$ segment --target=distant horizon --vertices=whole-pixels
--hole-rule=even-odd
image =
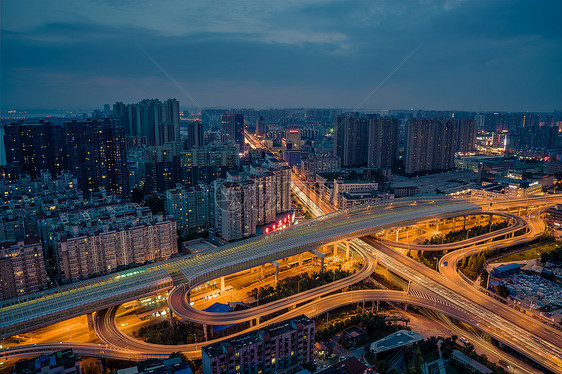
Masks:
[[[562,106],[549,111],[541,111],[521,110],[517,111],[499,110],[481,110],[459,109],[436,109],[414,108],[394,108],[372,109],[363,109],[353,110],[353,108],[335,107],[315,107],[311,106],[291,107],[254,107],[250,106],[240,107],[236,107],[216,106],[199,108],[184,106],[180,105],[180,111],[188,110],[191,114],[199,112],[202,110],[257,110],[255,111],[269,110],[340,110],[346,113],[356,112],[361,113],[372,113],[386,111],[396,111],[413,112],[417,111],[434,112],[450,112],[481,113],[491,113],[546,114],[562,112]],[[11,117],[4,112],[14,110],[19,114],[24,114],[33,115],[39,112],[46,112],[43,114],[53,116],[47,113],[55,113],[60,112],[61,115],[68,114],[79,115],[86,114],[91,115],[94,110],[103,110],[103,106],[99,106],[88,108],[71,108],[67,109],[53,108],[29,108],[19,109],[15,108],[7,109],[2,109],[2,118],[6,119]],[[137,102],[123,102],[126,104],[132,104]],[[110,103],[111,111],[114,103]],[[167,99],[158,99],[162,101]]]

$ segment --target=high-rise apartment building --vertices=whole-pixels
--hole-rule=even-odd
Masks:
[[[464,118],[454,120],[459,122],[458,138],[457,151],[464,153],[474,151],[475,147],[477,122],[476,119]]]
[[[256,184],[250,179],[239,180],[231,180],[220,183],[216,180],[214,184],[215,211],[214,215],[215,221],[215,227],[223,239],[229,241],[236,240],[256,234],[256,216],[255,212]]]
[[[115,117],[118,118],[127,135],[139,138],[143,144],[151,146],[164,144],[171,141],[180,141],[179,118],[179,102],[175,99],[169,99],[163,102],[157,99],[147,99],[135,104],[125,104],[119,101],[113,105],[113,112]]]
[[[210,209],[214,201],[212,196],[210,196],[210,189],[208,184],[200,183],[195,186],[187,188],[179,184],[173,189],[166,191],[166,213],[174,218],[177,223],[178,230],[185,232],[195,229],[208,228],[211,224],[211,214]]]
[[[354,115],[336,116],[334,123],[334,154],[342,159],[342,165],[346,167],[366,166],[368,162],[369,118],[361,117],[355,114]]]
[[[255,135],[258,136],[265,136],[266,132],[266,127],[265,118],[262,116],[261,116],[256,120],[256,124]]]
[[[399,123],[396,118],[384,118],[373,118],[369,119],[368,151],[368,166],[376,168],[391,168],[398,157]]]
[[[290,182],[291,172],[287,162],[277,159],[271,154],[267,154],[265,158],[246,168],[244,172],[238,172],[234,170],[227,172],[226,180],[216,180],[211,189],[214,197],[214,225],[218,235],[227,240],[235,240],[256,234],[256,227],[274,222],[277,214],[285,213],[291,209]]]
[[[186,145],[185,149],[190,149],[194,147],[201,147],[205,145],[204,138],[204,132],[203,123],[200,121],[188,121],[187,124],[187,134]]]
[[[405,171],[406,175],[414,175],[420,173],[445,171],[454,167],[454,155],[459,149],[459,135],[462,122],[454,119],[434,117],[436,118],[422,118],[412,119],[408,121],[406,140]],[[463,147],[469,148],[472,143],[468,140],[463,138],[464,143]]]
[[[302,315],[286,321],[280,322],[249,333],[202,347],[202,356],[203,374],[255,374],[286,373],[304,363],[311,363],[314,358],[315,334],[315,322],[307,317]]]
[[[510,130],[507,134],[506,148],[511,151],[516,151],[540,148],[552,148],[557,146],[558,142],[558,127],[542,126],[543,127],[535,126],[530,126],[528,127],[522,127]]]
[[[127,169],[129,174],[129,178],[128,185],[131,192],[135,189],[141,190],[145,188],[146,182],[146,146],[136,146],[128,149],[127,154]]]
[[[334,129],[334,155],[339,156],[342,160],[342,165],[349,167],[366,166],[378,168],[392,167],[398,156],[399,128],[399,124],[398,120],[394,118],[366,116],[360,116],[357,114],[351,114],[336,117]]]
[[[183,149],[183,142],[169,142],[159,146],[150,146],[145,148],[145,175],[146,177],[145,190],[150,193],[155,192],[164,192],[172,188],[181,180],[180,163],[180,154]]]
[[[231,141],[239,146],[239,152],[243,152],[244,148],[244,116],[241,114],[224,114],[222,117],[222,141],[224,142]]]
[[[233,169],[238,170],[240,166],[240,159],[237,146],[233,144],[218,144],[214,143],[200,147],[196,146],[189,150],[180,152],[180,176],[181,183],[185,186],[192,186],[200,182],[209,184],[216,179],[226,177],[226,172]]]
[[[65,139],[66,143],[65,152],[66,168],[77,178],[80,189],[85,193],[90,193],[102,187],[106,190],[122,196],[129,194],[125,139],[125,134],[122,127],[118,126],[115,120],[111,119],[75,121],[64,124]]]
[[[0,139],[4,144],[7,167],[10,177],[14,178],[19,174],[25,174],[30,175],[32,179],[39,177],[41,170],[47,170],[52,174],[57,174],[64,168],[63,161],[64,139],[62,127],[45,121],[40,121],[37,123],[28,123],[20,122],[8,124],[4,128],[4,139]]]
[[[43,255],[43,249],[40,241],[38,237],[30,237],[16,242],[0,242],[0,300],[3,300],[39,291],[47,288],[47,279]]]

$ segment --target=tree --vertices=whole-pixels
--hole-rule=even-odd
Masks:
[[[179,357],[182,361],[187,362],[192,370],[193,371],[195,371],[195,366],[193,362],[183,353],[180,351],[176,351],[178,352],[172,352],[169,356],[170,359],[177,357]]]
[[[85,374],[102,374],[102,370],[101,369],[97,364],[93,363],[87,363],[89,364],[85,365],[83,372]]]
[[[188,361],[188,359],[185,355],[185,354],[180,351],[176,351],[178,352],[173,352],[169,355],[169,359],[175,358],[178,357],[183,361]]]
[[[501,297],[506,298],[509,296],[510,292],[510,290],[505,286],[500,284],[495,287],[495,293]]]

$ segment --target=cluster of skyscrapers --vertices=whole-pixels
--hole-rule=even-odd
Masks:
[[[166,212],[177,220],[179,229],[184,232],[195,229],[214,227],[214,231],[225,240],[236,240],[256,234],[256,228],[274,222],[278,214],[291,210],[290,185],[290,169],[286,162],[281,161],[271,155],[267,155],[264,159],[257,160],[251,165],[245,167],[243,171],[231,170],[227,172],[225,178],[216,178],[210,183],[200,182],[197,186],[187,187],[180,184],[176,188],[166,191]]]
[[[473,150],[476,131],[474,120],[437,117],[432,118],[413,118],[405,122],[404,166],[405,175],[414,175],[421,173],[445,171],[453,168],[455,152],[465,152]],[[399,159],[401,122],[398,118],[367,115],[351,114],[336,116],[334,124],[334,155],[339,156],[344,167],[358,167],[365,166],[373,168],[393,168]]]
[[[81,121],[72,121],[60,126],[49,122],[27,123],[22,122],[9,124],[4,127],[5,133],[4,140],[7,164],[6,171],[7,177],[13,179],[22,174],[28,175],[33,179],[38,178],[42,170],[47,170],[54,176],[65,170],[70,171],[77,179],[79,188],[86,193],[93,192],[101,188],[123,196],[128,195],[128,176],[126,166],[126,154],[125,133],[115,120],[107,118]]]
[[[97,111],[93,118],[57,124],[41,120],[34,122],[14,122],[4,126],[4,142],[7,163],[0,178],[1,194],[0,219],[0,299],[11,298],[50,287],[62,282],[71,282],[115,271],[126,267],[167,259],[178,252],[178,233],[207,230],[225,240],[236,240],[257,234],[257,227],[275,222],[277,215],[291,210],[290,185],[290,169],[286,162],[270,154],[254,155],[253,159],[242,164],[241,159],[247,151],[244,144],[244,118],[242,114],[228,113],[221,115],[221,136],[206,135],[201,121],[187,121],[187,136],[180,137],[179,103],[174,98],[164,101],[144,100],[135,104],[116,103],[112,110]],[[143,207],[130,201],[134,190],[153,195],[164,202],[161,214],[153,214],[147,205]]]
[[[157,99],[147,99],[135,104],[125,104],[119,101],[113,105],[113,114],[120,122],[121,126],[127,135],[136,138],[144,144],[151,146],[164,144],[168,142],[180,140],[180,121],[179,102],[175,99],[169,99],[163,102]]]

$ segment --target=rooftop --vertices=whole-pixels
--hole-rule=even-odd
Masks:
[[[423,340],[423,337],[420,335],[411,331],[405,330],[400,330],[381,339],[371,344],[371,349],[375,354],[404,346],[410,344]]]
[[[241,348],[261,341],[265,341],[274,336],[277,336],[288,331],[294,330],[295,326],[313,324],[314,322],[309,318],[303,315],[268,326],[252,332],[206,346],[202,348],[203,353],[210,357],[218,356],[224,353],[231,353]]]

